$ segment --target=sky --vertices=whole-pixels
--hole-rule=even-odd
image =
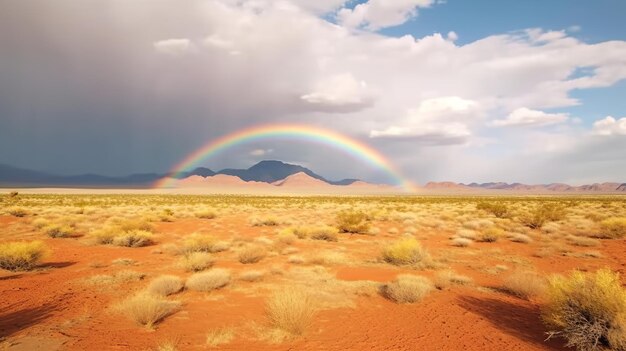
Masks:
[[[492,0],[316,0],[189,0],[32,1],[4,0],[0,2],[0,164],[61,174],[94,173],[113,176],[147,172],[165,172],[208,141],[250,126],[272,123],[299,123],[330,129],[364,142],[384,154],[409,179],[421,185],[428,181],[553,183],[580,184],[609,181],[626,182],[626,21],[626,2],[619,0],[496,1]],[[270,140],[235,146],[202,163],[212,169],[245,168],[265,158],[301,164],[330,179],[355,178],[379,182],[389,181],[385,172],[329,146],[294,140]]]

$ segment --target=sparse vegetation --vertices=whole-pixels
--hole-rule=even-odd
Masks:
[[[424,277],[406,274],[400,275],[392,282],[383,286],[382,291],[384,296],[398,303],[413,303],[421,300],[433,290],[433,285],[430,280]]]
[[[478,210],[482,210],[492,214],[498,218],[507,218],[510,214],[508,207],[502,202],[497,202],[493,201],[493,202],[482,201],[477,204],[476,207]]]
[[[48,250],[42,241],[19,242],[12,242],[0,243],[0,268],[12,271],[23,271],[30,270],[37,266],[47,254]]]
[[[622,286],[619,275],[608,269],[603,269],[593,273],[586,273],[575,271],[566,277],[556,276],[549,280],[547,292],[547,300],[542,309],[542,318],[550,330],[548,336],[553,337],[557,336],[566,339],[568,347],[575,347],[578,351],[589,350],[626,350],[626,291]]]
[[[219,328],[208,332],[206,336],[206,344],[210,347],[217,347],[217,346],[230,343],[234,338],[235,334],[232,328]]]
[[[528,212],[521,215],[520,219],[522,223],[532,229],[537,229],[542,227],[546,222],[551,221],[557,221],[563,219],[565,215],[565,208],[561,204],[557,203],[543,203]]]
[[[614,239],[626,238],[626,217],[621,217],[619,218],[608,218],[600,222],[600,231],[597,236],[601,238]]]

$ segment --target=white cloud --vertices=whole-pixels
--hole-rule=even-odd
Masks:
[[[409,110],[399,125],[392,125],[382,130],[376,129],[370,131],[369,135],[373,138],[383,138],[404,140],[409,139],[433,145],[465,144],[471,135],[470,127],[481,115],[481,109],[480,104],[474,101],[454,96],[448,96],[423,100],[417,108]]]
[[[301,96],[302,100],[310,104],[314,105],[330,107],[351,107],[360,108],[370,105],[373,101],[373,97],[372,93],[368,88],[366,82],[357,80],[349,73],[344,73],[322,79],[316,83],[313,91]]]
[[[337,16],[338,21],[343,25],[347,27],[354,28],[364,27],[371,30],[377,30],[382,28],[396,26],[404,23],[417,15],[418,8],[424,8],[429,7],[436,1],[432,0],[370,0],[364,3],[356,5],[353,9],[345,8],[338,11]]]
[[[159,52],[172,55],[177,55],[182,54],[192,49],[193,45],[190,40],[185,38],[179,39],[167,39],[158,41],[153,43],[154,48]]]
[[[271,149],[255,149],[250,152],[251,157],[252,156],[263,156],[273,152],[275,150]]]
[[[505,118],[492,121],[491,125],[499,127],[514,126],[537,127],[551,125],[561,123],[567,121],[569,117],[567,113],[547,113],[542,111],[529,109],[524,107],[516,109]]]
[[[593,125],[593,134],[606,136],[613,135],[626,135],[626,117],[624,117],[617,119],[611,116],[608,116],[603,119],[597,121]]]

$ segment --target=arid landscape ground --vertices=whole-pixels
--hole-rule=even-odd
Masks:
[[[18,194],[3,194],[0,205],[0,320],[0,350],[466,350],[564,350],[567,340],[556,335],[547,341],[551,329],[546,319],[546,295],[558,275],[569,276],[574,270],[591,274],[604,268],[621,274],[621,286],[626,282],[626,201],[620,196],[309,196],[285,196]],[[623,329],[613,334],[614,346],[623,338]]]

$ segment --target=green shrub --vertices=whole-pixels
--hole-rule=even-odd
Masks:
[[[563,219],[565,216],[565,209],[562,205],[555,203],[545,203],[538,206],[529,212],[524,214],[520,218],[521,222],[525,225],[532,229],[536,229],[542,227],[546,222],[553,221],[557,221]]]

